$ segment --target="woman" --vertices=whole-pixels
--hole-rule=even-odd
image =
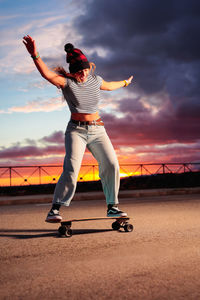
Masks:
[[[51,209],[46,218],[47,222],[58,222],[62,220],[59,211],[61,205],[69,206],[75,192],[79,170],[86,147],[87,147],[99,163],[99,175],[101,179],[104,193],[106,198],[107,208],[107,217],[115,217],[128,216],[125,212],[120,211],[117,206],[118,202],[118,195],[120,179],[119,172],[119,166],[115,152],[104,128],[104,124],[99,115],[98,108],[98,104],[100,100],[100,90],[105,90],[110,91],[127,86],[131,83],[133,76],[126,80],[109,82],[104,81],[100,76],[96,76],[91,72],[95,65],[89,62],[81,50],[77,49],[71,44],[65,44],[65,50],[67,53],[67,63],[69,63],[69,69],[70,73],[68,73],[62,68],[57,68],[55,72],[50,70],[42,60],[37,50],[35,41],[28,35],[23,37],[23,42],[34,61],[35,65],[42,76],[52,84],[61,89],[71,112],[71,119],[68,124],[65,135],[65,143],[66,153],[64,161],[63,172],[56,186]]]

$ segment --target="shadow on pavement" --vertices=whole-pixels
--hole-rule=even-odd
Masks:
[[[0,238],[3,237],[13,238],[20,239],[28,239],[39,238],[50,237],[61,238],[57,230],[57,229],[50,230],[48,229],[14,229],[10,230],[4,229],[0,229]],[[90,234],[113,231],[113,229],[73,229],[73,235]],[[26,233],[30,233],[31,234],[26,234]],[[34,234],[34,233],[38,233],[39,234]]]

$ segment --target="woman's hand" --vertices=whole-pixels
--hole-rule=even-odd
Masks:
[[[27,51],[29,52],[31,56],[37,56],[37,52],[35,40],[33,40],[31,36],[28,35],[23,37],[23,42],[26,47]]]
[[[129,77],[126,81],[125,79],[126,85],[127,87],[131,82],[133,78],[133,76]]]

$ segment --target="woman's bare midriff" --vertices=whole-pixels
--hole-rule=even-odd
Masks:
[[[91,121],[99,119],[100,117],[98,113],[99,112],[97,112],[92,114],[80,113],[73,113],[71,114],[71,118],[78,121]]]

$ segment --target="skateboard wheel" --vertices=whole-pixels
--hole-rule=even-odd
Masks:
[[[71,237],[72,235],[72,230],[69,228],[65,228],[67,227],[63,225],[59,227],[58,231],[60,235],[60,236],[65,237],[63,236],[67,237]]]
[[[61,236],[65,236],[66,234],[67,228],[64,226],[60,226],[58,229],[58,231]]]
[[[133,226],[132,224],[126,224],[124,227],[125,232],[132,232],[134,227]]]
[[[67,237],[71,237],[72,235],[72,230],[71,229],[67,229],[65,235]]]
[[[121,226],[120,226],[119,222],[116,221],[112,223],[112,229],[115,230],[119,230]]]

